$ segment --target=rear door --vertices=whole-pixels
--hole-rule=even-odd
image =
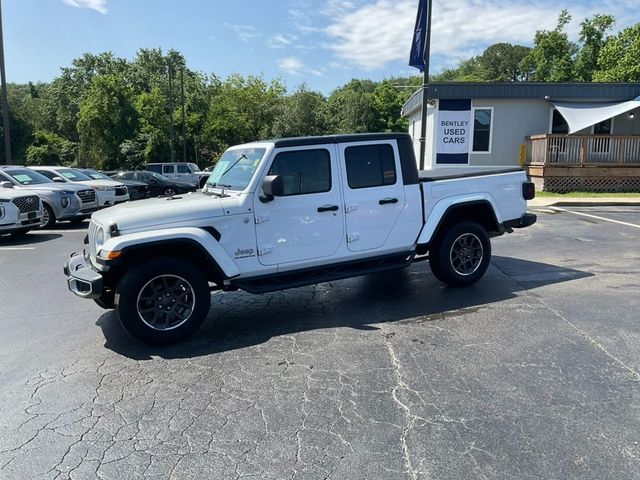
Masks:
[[[163,165],[162,168],[162,174],[168,177],[169,178],[173,179],[176,177],[175,170],[175,165]]]
[[[284,148],[275,150],[271,157],[267,175],[279,175],[283,177],[285,186],[285,194],[265,203],[260,198],[262,191],[260,187],[255,195],[254,204],[258,257],[262,265],[275,265],[327,257],[335,253],[343,240],[344,233],[343,216],[339,174],[334,144],[304,147]]]
[[[385,243],[405,205],[405,197],[398,151],[396,141],[378,141],[374,142],[348,143],[339,145],[340,163],[344,180],[343,184],[344,206],[346,222],[346,236],[348,249],[352,251],[370,250],[382,247]]]

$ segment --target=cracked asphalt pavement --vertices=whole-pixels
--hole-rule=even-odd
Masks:
[[[33,233],[22,241],[0,238],[0,479],[191,478],[222,479],[640,479],[640,236],[639,207],[566,208],[630,224],[626,225],[564,211],[542,210],[536,226],[493,240],[494,258],[485,278],[469,289],[448,289],[435,280],[423,262],[404,271],[369,276],[260,296],[242,293],[214,294],[210,318],[192,340],[173,347],[153,348],[138,344],[123,331],[113,314],[67,293],[61,267],[69,253],[80,248],[84,229],[62,225],[56,230]]]

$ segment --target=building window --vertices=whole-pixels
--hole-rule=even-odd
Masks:
[[[569,130],[568,124],[564,118],[557,109],[552,109],[552,117],[551,134],[568,134]]]
[[[396,184],[396,180],[395,158],[392,146],[388,144],[379,144],[375,145],[368,145],[348,147],[345,150],[345,160],[348,184],[351,189],[367,188],[384,186]]]
[[[493,112],[493,108],[473,108],[473,128],[472,153],[490,153],[491,151],[492,130]]]
[[[594,125],[593,129],[593,133],[596,135],[610,135],[612,130],[612,118],[605,120]]]
[[[278,175],[282,177],[284,181],[284,196],[307,194],[326,192],[331,191],[331,164],[329,152],[325,149],[315,149],[311,150],[305,150],[282,152],[276,155],[268,175]]]

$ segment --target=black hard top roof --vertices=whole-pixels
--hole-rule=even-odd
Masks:
[[[266,142],[273,142],[275,147],[283,147],[304,146],[337,143],[345,143],[369,141],[384,140],[402,140],[411,139],[408,133],[397,133],[373,133],[351,134],[321,136],[309,137],[297,137],[267,140]]]

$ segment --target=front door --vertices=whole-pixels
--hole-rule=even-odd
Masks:
[[[405,205],[405,198],[398,152],[395,142],[367,142],[363,143],[340,145],[340,162],[345,180],[343,183],[345,208],[347,246],[350,251],[361,251],[379,248],[384,245]]]
[[[257,190],[254,200],[254,208],[259,261],[264,265],[274,265],[328,257],[336,252],[344,237],[343,212],[338,168],[335,156],[335,146],[331,144],[291,149],[277,149],[273,152],[266,175],[278,175],[284,178],[285,194],[267,202],[260,200],[262,189]]]

